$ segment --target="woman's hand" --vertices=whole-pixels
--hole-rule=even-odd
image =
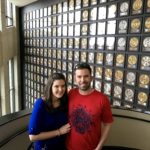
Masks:
[[[61,135],[65,134],[69,132],[70,132],[71,128],[71,125],[68,123],[64,125],[58,129],[58,130],[60,134]]]

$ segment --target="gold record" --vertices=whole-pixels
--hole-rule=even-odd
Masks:
[[[61,50],[58,50],[57,53],[57,58],[60,59],[61,59]]]
[[[67,43],[67,39],[63,39],[63,46],[66,47]]]
[[[110,15],[114,14],[115,12],[116,14],[117,6],[114,4],[113,4],[109,6],[109,10],[111,14]]]
[[[84,10],[82,14],[83,20],[86,20],[88,17],[88,10]]]
[[[70,59],[71,61],[72,57],[72,51],[69,51],[68,54],[68,59]]]
[[[131,27],[134,29],[139,29],[141,24],[140,19],[133,19],[131,22]]]
[[[69,39],[69,46],[73,46],[73,39]]]
[[[116,58],[117,63],[122,64],[124,61],[124,55],[120,54],[118,54]]]
[[[74,5],[74,0],[70,0],[69,5],[71,7],[75,6]]]
[[[133,4],[133,9],[136,11],[140,10],[142,8],[143,2],[142,0],[135,0]]]
[[[102,68],[101,67],[97,67],[96,69],[96,73],[97,72],[100,74],[102,74]]]
[[[105,72],[105,76],[109,78],[113,77],[112,76],[112,70],[110,69],[106,69]]]
[[[97,0],[91,0],[91,4],[96,4],[97,2]]]
[[[145,22],[145,27],[149,29],[150,29],[150,17],[148,17]]]
[[[79,52],[77,51],[75,51],[74,55],[74,59],[75,61],[79,61]]]
[[[147,85],[148,84],[150,80],[148,75],[142,74],[144,75],[140,75],[139,79],[141,84],[143,85]]]
[[[42,57],[40,60],[41,65],[45,64],[42,62],[44,62]]]
[[[138,38],[134,37],[130,39],[130,46],[134,48],[138,46],[139,41]]]
[[[76,7],[80,7],[81,3],[81,0],[76,0]]]
[[[82,45],[84,48],[87,44],[87,39],[86,38],[82,38]]]
[[[103,61],[103,53],[98,53],[96,57],[97,62],[102,61]]]
[[[86,52],[82,52],[81,57],[82,62],[83,61],[86,60]]]
[[[96,70],[96,75],[97,77],[101,77],[102,75],[102,68],[101,67],[97,67]]]
[[[56,35],[56,28],[53,28],[53,35]]]
[[[147,3],[147,7],[149,7],[150,9],[150,0],[148,0]]]
[[[75,39],[75,47],[78,47],[80,43],[80,40],[79,39]]]
[[[60,2],[58,5],[58,12],[60,13],[62,11],[62,7]]]
[[[137,57],[133,55],[130,55],[128,58],[128,63],[131,65],[135,65],[137,61]]]
[[[83,0],[83,6],[84,6],[88,5],[88,1],[90,0]]]
[[[115,73],[115,78],[118,80],[122,80],[123,78],[123,72],[119,70],[118,69]]]
[[[87,27],[88,29],[87,25],[83,25],[82,28],[82,32],[85,33],[87,32]]]
[[[53,5],[53,14],[56,13],[56,5]]]
[[[72,80],[72,75],[70,74],[68,74],[68,79],[70,83]]]
[[[145,103],[146,102],[148,98],[147,94],[143,92],[139,92],[138,94],[138,98],[140,102]]]

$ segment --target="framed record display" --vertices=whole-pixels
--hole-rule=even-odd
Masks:
[[[150,112],[150,35],[150,0],[74,0],[44,1],[37,9],[36,3],[21,9],[22,18],[20,19],[21,29],[21,60],[23,60],[22,66],[24,82],[22,88],[26,94],[25,101],[30,101],[26,103],[33,103],[34,99],[39,96],[42,96],[44,87],[48,77],[55,72],[61,72],[66,76],[68,83],[68,89],[76,86],[73,77],[74,66],[80,62],[85,62],[89,63],[92,69],[92,74],[93,78],[92,87],[104,93],[110,98],[110,102],[113,107],[136,110],[143,112]]]

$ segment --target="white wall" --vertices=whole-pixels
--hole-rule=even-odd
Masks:
[[[114,118],[114,122],[108,139],[105,145],[110,146],[120,146],[125,147],[134,148],[142,150],[150,150],[150,144],[149,140],[150,138],[150,118],[149,114],[144,114],[132,111],[127,110],[113,109],[112,110],[114,115],[120,115],[120,117],[115,116]],[[143,119],[145,121],[139,120],[135,120],[138,119]],[[149,122],[146,122],[147,119]],[[130,118],[125,118],[128,117]],[[136,119],[133,119],[134,118]]]
[[[1,41],[2,41],[1,38],[1,30],[0,32],[0,67],[2,64],[2,51],[1,48],[2,50],[1,44],[2,46]]]
[[[15,71],[15,81],[16,79],[15,86],[15,92],[17,106],[16,107],[16,111],[19,110],[20,106],[21,105],[17,102],[21,100],[20,95],[20,76],[19,71],[20,73],[19,66],[18,68],[20,62],[19,59],[20,59],[19,52],[19,29],[16,20],[18,20],[16,15],[18,11],[18,10],[15,6],[14,9],[15,18],[14,16],[15,24],[13,27],[6,27],[5,14],[5,2],[4,0],[0,0],[0,20],[1,24],[0,41],[0,77],[1,83],[0,87],[1,87],[0,91],[1,95],[2,115],[8,114],[10,113],[9,94],[9,82],[8,63],[9,59],[13,58],[15,66],[14,65]]]

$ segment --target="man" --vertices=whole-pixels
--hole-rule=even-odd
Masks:
[[[74,71],[75,71],[74,75],[76,83],[78,87],[71,90],[70,89],[69,96],[69,118],[71,126],[71,130],[69,134],[68,133],[67,141],[66,145],[68,150],[101,150],[104,143],[105,142],[111,127],[113,120],[109,101],[107,97],[103,94],[99,92],[92,88],[91,87],[92,76],[91,75],[91,70],[90,65],[86,63],[76,64]]]

